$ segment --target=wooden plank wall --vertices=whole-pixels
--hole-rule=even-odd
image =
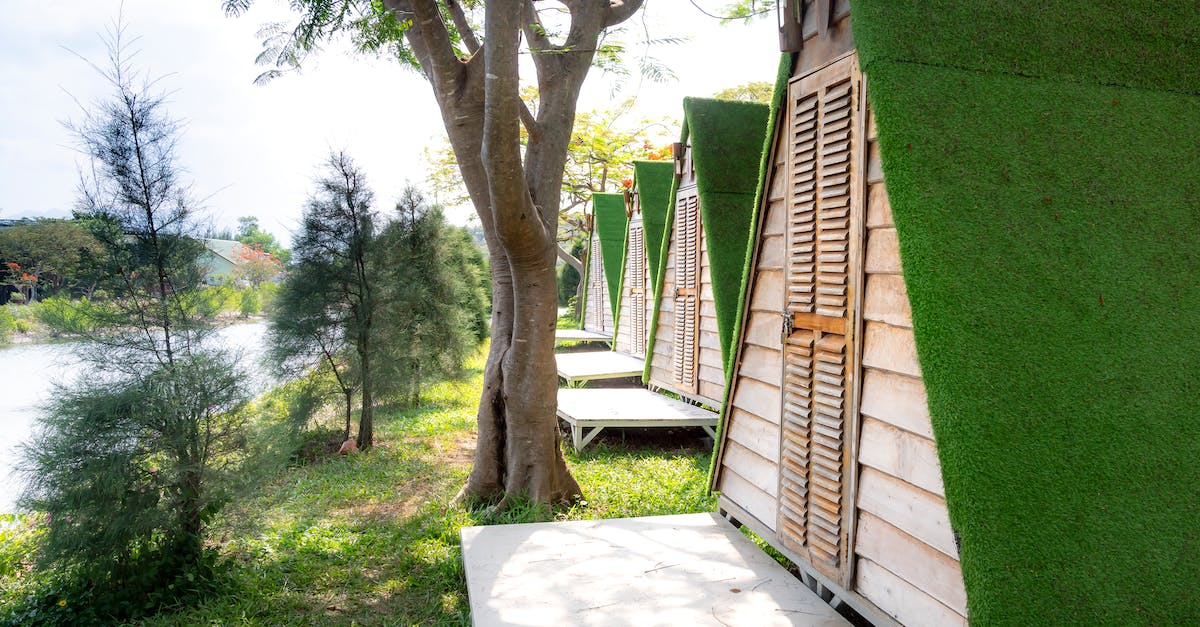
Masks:
[[[718,489],[769,529],[776,530],[778,503],[782,353],[782,318],[786,209],[786,130],[776,133],[775,163],[773,167],[766,206],[760,209],[756,256],[740,342],[740,354],[726,418],[727,424]]]
[[[698,393],[678,389],[674,384],[673,355],[673,339],[675,335],[675,307],[674,300],[676,259],[678,252],[678,242],[673,229],[668,235],[668,252],[665,263],[663,284],[659,304],[659,316],[651,362],[649,382],[655,386],[678,393],[687,398],[715,407],[720,407],[724,393],[724,378],[722,356],[719,338],[706,237],[702,227],[699,234],[701,282],[700,289],[698,339]]]
[[[902,274],[896,234],[882,172],[873,117],[868,110],[866,274],[863,313],[863,374],[857,503],[855,591],[906,625],[966,625],[966,599],[956,546],[950,526],[921,373],[916,354],[909,303]]]

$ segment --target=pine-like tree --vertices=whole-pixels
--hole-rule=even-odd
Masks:
[[[117,23],[108,33],[109,68],[100,71],[114,92],[85,110],[83,119],[71,127],[91,165],[80,187],[78,213],[90,217],[100,244],[93,261],[102,264],[111,297],[101,306],[86,308],[92,334],[79,355],[87,369],[79,381],[58,387],[30,444],[24,450],[27,486],[19,502],[22,507],[48,513],[49,523],[41,557],[42,565],[64,575],[91,596],[95,620],[126,616],[174,601],[203,584],[212,564],[204,549],[206,521],[218,510],[223,499],[222,485],[241,446],[242,426],[237,410],[247,397],[231,357],[202,343],[207,327],[197,308],[202,281],[192,199],[177,170],[174,152],[180,129],[165,111],[165,98],[131,66],[124,24]]]
[[[469,353],[482,340],[480,325],[486,311],[486,299],[482,293],[482,258],[465,234],[448,226],[439,207],[428,205],[419,191],[409,185],[396,204],[396,215],[379,236],[380,314],[381,339],[387,356],[382,362],[391,391],[405,396],[410,404],[419,404],[423,380],[436,375],[449,375],[458,370]]]
[[[309,199],[304,210],[301,229],[294,243],[289,273],[278,293],[269,323],[270,357],[289,371],[304,371],[323,361],[330,367],[345,398],[345,437],[349,439],[354,393],[361,390],[361,406],[357,444],[361,451],[373,446],[373,412],[375,385],[376,331],[377,301],[372,259],[376,214],[372,206],[374,197],[362,173],[347,154],[340,152],[329,156],[324,175],[317,180],[317,190]]]

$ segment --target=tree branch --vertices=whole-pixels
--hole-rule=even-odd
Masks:
[[[467,19],[461,3],[457,0],[445,0],[445,4],[447,8],[455,27],[467,48],[468,52],[473,55],[479,50],[480,44],[475,34],[473,29]]]
[[[558,257],[577,271],[582,276],[584,272],[583,264],[581,260],[572,255],[560,244],[556,246]]]
[[[620,24],[628,19],[642,7],[644,0],[611,0],[608,15],[604,27],[607,28]]]
[[[441,101],[458,91],[457,87],[464,65],[455,52],[454,47],[438,6],[436,0],[384,0],[385,6],[401,19],[407,15],[413,15],[413,24],[410,28],[407,37],[422,66],[434,87],[436,96]]]
[[[534,6],[532,0],[523,0],[521,8],[521,27],[536,61],[539,52],[550,50],[555,47],[546,35],[545,30]]]
[[[540,256],[551,238],[535,207],[525,180],[518,121],[523,104],[520,99],[518,63],[520,28],[520,8],[527,0],[493,0],[485,5],[486,36],[484,41],[485,97],[482,155],[487,174],[492,209],[498,234],[509,254],[510,263],[519,261],[518,255]]]

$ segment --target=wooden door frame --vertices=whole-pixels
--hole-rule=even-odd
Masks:
[[[858,453],[861,422],[862,332],[863,327],[862,312],[864,285],[865,235],[866,168],[868,156],[866,148],[866,122],[867,102],[866,81],[857,60],[857,50],[852,50],[788,80],[785,106],[780,110],[782,129],[776,129],[787,137],[791,136],[792,86],[839,63],[851,60],[850,78],[856,83],[857,94],[852,122],[856,140],[852,151],[850,201],[847,281],[850,292],[847,304],[850,319],[845,335],[848,352],[852,357],[844,367],[847,380],[843,422],[843,436],[841,530],[840,535],[844,545],[838,560],[838,577],[830,579],[846,590],[852,589],[854,574],[854,545],[857,516]],[[784,546],[782,518],[784,433],[785,373],[787,362],[787,340],[783,338],[780,355],[780,413],[779,436],[776,533],[779,543]],[[784,145],[785,187],[789,196],[785,200],[787,218],[790,222],[790,193],[793,165],[789,143]],[[781,311],[787,311],[788,257],[791,239],[790,228],[785,226],[784,239],[785,255]],[[793,552],[808,555],[809,550],[789,549]],[[739,340],[738,357],[740,363],[741,344]],[[816,339],[813,346],[815,368]]]

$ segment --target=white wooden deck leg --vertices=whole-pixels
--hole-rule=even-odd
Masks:
[[[576,452],[580,451],[582,447],[581,438],[582,440],[582,428],[573,423],[571,425],[573,447]]]
[[[716,439],[716,434],[713,428],[707,425],[702,425],[703,430],[715,441]]]
[[[584,447],[602,431],[604,427],[595,427],[583,437],[582,441],[577,447],[577,452]],[[582,429],[579,430],[582,432]]]

